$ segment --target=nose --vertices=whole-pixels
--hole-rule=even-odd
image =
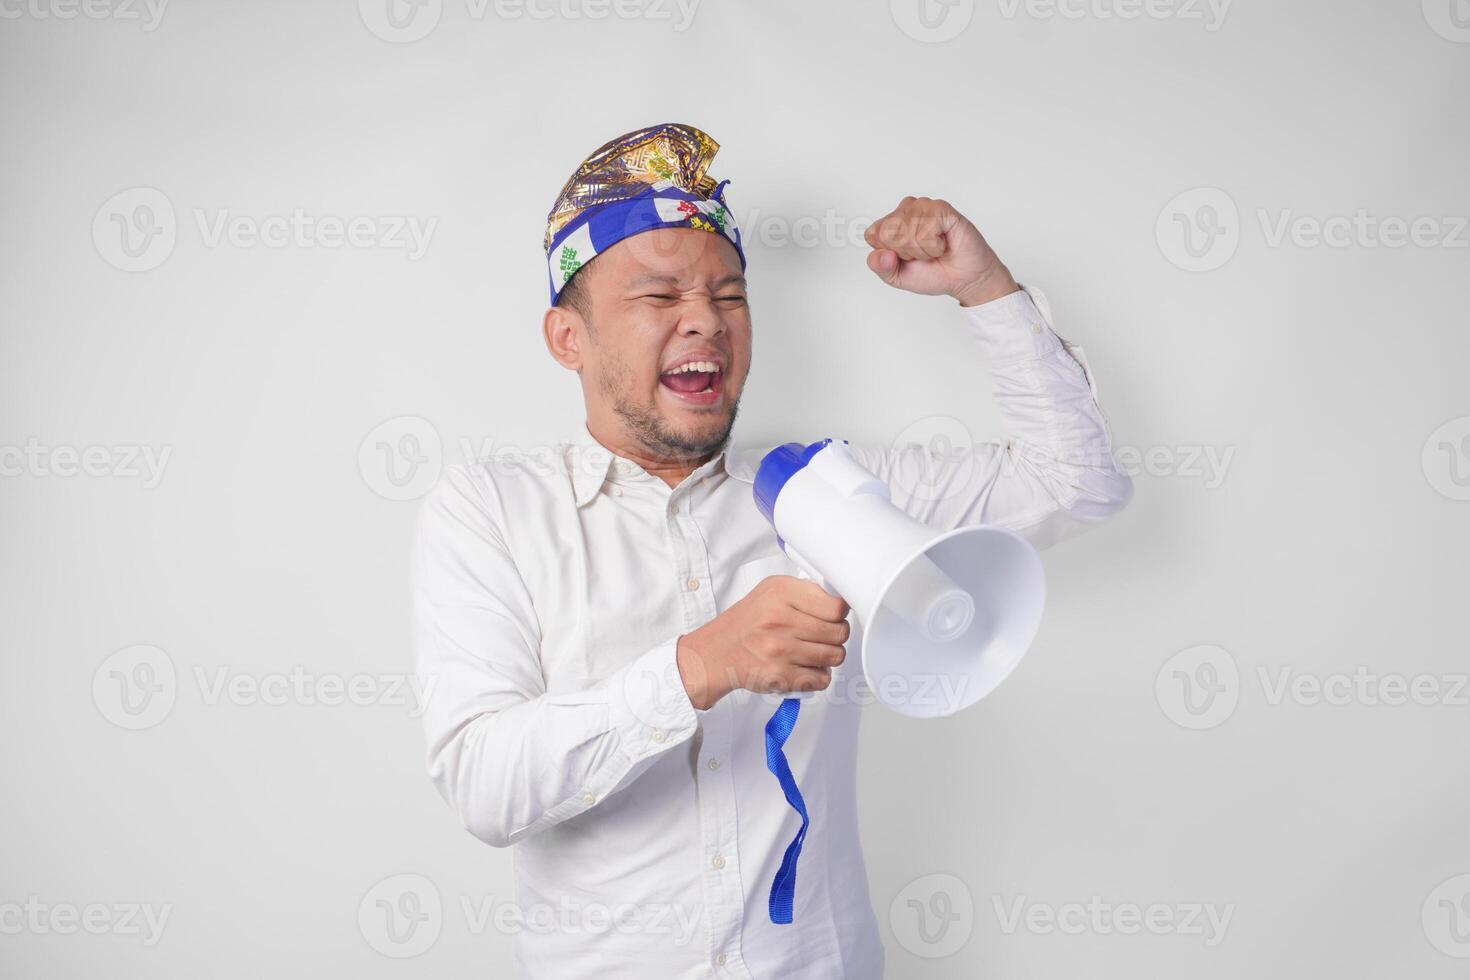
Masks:
[[[716,337],[724,333],[726,328],[721,312],[710,297],[691,297],[688,302],[682,304],[677,331],[682,336],[700,336],[708,338]]]

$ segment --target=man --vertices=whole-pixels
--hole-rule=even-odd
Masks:
[[[552,304],[542,324],[550,355],[579,376],[586,407],[585,431],[546,457],[494,460],[450,470],[423,508],[414,558],[419,670],[436,680],[426,718],[431,778],[470,831],[493,846],[513,845],[519,909],[518,957],[530,978],[871,978],[883,975],[883,954],[858,842],[855,790],[857,727],[864,695],[860,665],[845,658],[848,607],[796,573],[752,500],[751,482],[762,451],[735,451],[729,438],[751,362],[752,326],[740,233],[707,166],[718,145],[694,127],[668,124],[624,135],[600,148],[570,178],[549,218],[546,241]],[[867,231],[869,269],[891,287],[955,299],[963,324],[989,358],[1010,435],[935,473],[926,448],[853,449],[856,459],[890,484],[895,504],[939,530],[974,523],[1003,524],[1042,544],[1108,517],[1130,498],[1081,356],[1051,332],[1043,304],[1021,289],[975,227],[944,201],[908,197]],[[785,749],[811,815],[789,924],[775,924],[767,904],[773,876],[800,821],[766,766],[764,726],[782,692],[816,690]]]

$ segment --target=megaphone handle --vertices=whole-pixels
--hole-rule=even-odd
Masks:
[[[830,595],[841,598],[830,584],[794,549],[786,545],[785,552],[797,566],[797,577],[817,584],[821,587]],[[788,697],[804,700],[812,698],[816,692],[812,691],[791,692]]]
[[[830,595],[841,598],[839,594],[814,566],[803,557],[793,548],[787,545],[784,550],[797,566],[798,570],[798,577],[815,582]]]

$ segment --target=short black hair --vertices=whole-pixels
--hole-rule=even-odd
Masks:
[[[591,301],[587,290],[583,288],[587,270],[595,260],[595,256],[579,267],[567,281],[558,295],[555,306],[574,310],[590,325],[590,309]]]

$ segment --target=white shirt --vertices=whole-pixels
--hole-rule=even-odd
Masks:
[[[433,683],[426,716],[430,777],[471,833],[495,847],[513,845],[520,928],[516,949],[526,978],[564,980],[587,977],[862,979],[883,976],[883,953],[859,844],[855,782],[860,707],[871,702],[856,655],[834,670],[830,688],[805,703],[785,751],[812,818],[797,870],[793,923],[772,925],[766,905],[772,878],[800,822],[765,763],[764,726],[781,697],[737,691],[704,712],[691,706],[675,661],[676,639],[716,617],[767,575],[797,573],[751,498],[754,472],[764,451],[726,447],[674,488],[602,447],[585,431],[546,451],[451,468],[423,504],[413,561],[418,671]],[[960,313],[988,359],[1009,439],[982,445],[936,478],[923,446],[885,449],[851,446],[858,461],[889,483],[894,504],[938,530],[976,522],[1010,526],[1040,546],[1111,515],[1129,499],[1132,484],[1117,464],[1082,354],[1052,332],[1044,298],[1030,289]]]

